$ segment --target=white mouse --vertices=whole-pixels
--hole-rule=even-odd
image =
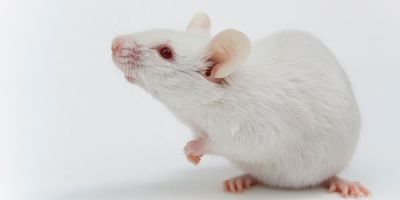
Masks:
[[[221,155],[241,168],[246,174],[224,181],[224,189],[228,192],[240,192],[258,183],[281,188],[304,188],[322,185],[345,196],[362,197],[370,194],[366,187],[357,182],[350,182],[336,176],[349,162],[355,150],[359,134],[360,116],[354,96],[347,77],[338,62],[326,47],[317,39],[307,33],[296,31],[285,31],[277,33],[253,43],[241,32],[231,29],[224,30],[212,38],[209,33],[210,21],[207,15],[200,13],[193,18],[185,32],[166,30],[154,30],[119,36],[114,39],[112,45],[112,57],[115,63],[123,72],[128,81],[140,86],[166,105],[168,109],[194,131],[195,138],[186,144],[184,149],[188,160],[196,165],[204,154]]]

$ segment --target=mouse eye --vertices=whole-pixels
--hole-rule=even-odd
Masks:
[[[173,55],[173,54],[172,50],[168,47],[163,47],[159,49],[159,53],[163,58],[168,59],[172,59]]]

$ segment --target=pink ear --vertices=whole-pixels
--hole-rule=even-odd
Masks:
[[[211,52],[211,59],[214,64],[211,73],[211,77],[216,78],[225,78],[233,72],[244,64],[248,57],[250,52],[251,46],[250,41],[246,35],[236,30],[228,29],[221,32],[214,37],[211,42],[209,48]]]
[[[210,20],[206,13],[197,13],[192,19],[189,24],[187,28],[187,31],[190,32],[194,32],[203,34],[207,34],[209,33],[210,25]]]

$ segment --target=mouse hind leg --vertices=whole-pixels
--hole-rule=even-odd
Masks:
[[[357,198],[362,197],[367,197],[371,195],[370,191],[364,186],[358,182],[356,182],[348,181],[337,176],[333,176],[335,177],[330,178],[322,183],[323,186],[329,189],[329,192],[336,192],[341,193],[342,196],[346,198],[349,196]]]
[[[243,175],[235,177],[229,179],[224,181],[224,191],[226,192],[230,192],[235,193],[242,192],[247,189],[248,189],[252,186],[259,184],[259,181],[249,174],[243,174]]]

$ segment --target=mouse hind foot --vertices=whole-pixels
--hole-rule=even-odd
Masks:
[[[358,182],[356,182],[348,181],[337,176],[333,176],[335,177],[330,178],[322,183],[324,187],[328,188],[329,192],[336,192],[341,193],[341,194],[344,198],[351,197],[357,198],[362,197],[369,197],[371,194],[369,190],[364,186]]]
[[[223,182],[224,187],[224,191],[227,192],[237,193],[242,192],[247,189],[248,189],[252,186],[256,185],[260,182],[259,181],[249,174],[243,174],[243,175],[231,178]]]

